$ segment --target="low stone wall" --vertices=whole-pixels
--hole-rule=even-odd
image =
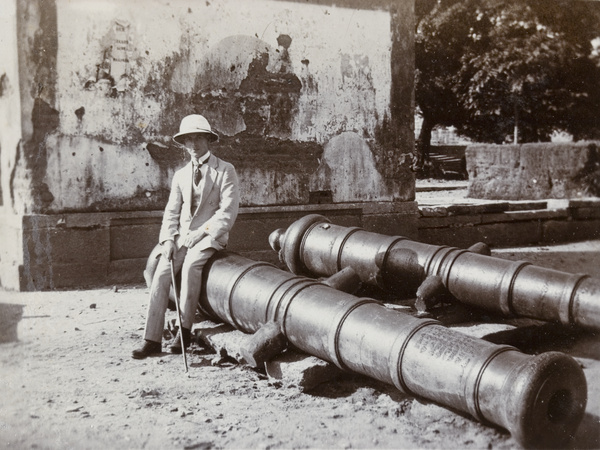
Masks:
[[[468,197],[482,199],[515,200],[580,198],[591,196],[600,196],[600,142],[580,142],[578,143],[542,143],[515,145],[471,145],[466,150],[466,159],[469,178]]]
[[[296,220],[308,214],[322,214],[338,225],[356,227],[391,236],[402,236],[430,244],[466,248],[478,242],[484,242],[495,248],[576,242],[600,238],[600,198],[581,200],[507,201],[492,201],[444,206],[419,206],[414,202],[385,202],[242,208],[231,234],[229,249],[250,258],[280,265],[277,254],[269,247],[268,237],[276,228],[286,228]],[[8,237],[0,252],[0,286],[8,289],[26,291],[124,284],[143,283],[143,272],[149,254],[156,244],[163,211],[145,212],[79,213],[60,215],[28,215],[0,221],[0,235]]]
[[[143,273],[148,257],[158,240],[163,211],[134,211],[130,212],[78,213],[55,215],[0,216],[0,235],[8,237],[6,244],[0,250],[0,286],[11,290],[32,291],[52,289],[139,283],[144,282]],[[278,264],[278,255],[269,247],[268,238],[271,232],[278,228],[287,228],[292,223],[305,215],[313,213],[327,216],[335,223],[346,226],[356,226],[386,234],[399,233],[416,238],[418,213],[416,202],[369,202],[364,203],[322,204],[295,206],[259,207],[242,207],[230,236],[228,249],[250,258]]]
[[[457,204],[449,206],[424,206],[419,208],[420,216],[418,223],[418,240],[437,245],[443,245],[466,248],[478,242],[483,242],[495,248],[574,242],[600,238],[600,198],[581,200],[517,201],[487,202],[467,204]]]

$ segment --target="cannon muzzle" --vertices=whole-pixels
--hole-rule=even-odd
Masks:
[[[287,230],[275,230],[269,238],[273,250],[279,251],[280,258],[292,272],[309,276],[329,276],[347,267],[354,268],[363,283],[375,285],[390,291],[414,294],[419,286],[429,277],[437,277],[452,296],[463,303],[506,315],[524,317],[578,326],[593,330],[600,330],[600,280],[584,274],[575,274],[539,267],[523,261],[510,261],[469,250],[421,243],[403,237],[382,235],[354,227],[350,228],[331,224],[327,218],[319,215],[309,215],[291,224]]]
[[[265,262],[252,261],[234,253],[218,252],[205,267],[200,308],[215,319],[226,322],[247,333],[254,333],[267,324],[277,323],[288,342],[300,350],[330,362],[342,369],[366,375],[395,386],[405,393],[424,398],[469,414],[478,420],[505,428],[524,446],[552,447],[561,445],[573,435],[583,416],[587,399],[586,381],[582,370],[575,360],[563,353],[549,352],[534,356],[527,355],[510,346],[498,345],[448,329],[434,320],[417,318],[385,307],[381,302],[368,298],[360,298],[333,288],[323,282],[289,273]]]

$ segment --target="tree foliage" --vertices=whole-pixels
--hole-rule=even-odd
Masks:
[[[592,55],[592,40],[600,35],[597,3],[572,0],[417,0],[416,67],[416,102],[423,119],[422,133],[417,143],[422,154],[427,152],[431,131],[436,125],[455,126],[459,133],[478,141],[500,143],[511,141],[516,128],[520,142],[548,141],[553,130],[562,130],[573,134],[576,139],[600,136],[600,124],[597,117],[600,106],[600,73],[598,59]]]

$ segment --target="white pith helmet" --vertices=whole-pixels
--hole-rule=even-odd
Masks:
[[[174,141],[179,144],[184,144],[177,138],[189,134],[196,134],[201,133],[208,134],[209,140],[213,142],[217,141],[219,137],[216,133],[212,131],[211,127],[208,121],[204,116],[197,114],[193,114],[185,117],[181,120],[179,131],[173,138]]]

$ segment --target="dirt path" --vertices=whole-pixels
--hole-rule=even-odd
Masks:
[[[299,448],[307,447],[328,448],[438,448],[449,442],[464,448],[483,448],[491,444],[496,448],[509,448],[515,445],[507,434],[481,425],[436,406],[405,397],[393,388],[363,378],[349,375],[321,386],[309,393],[303,393],[296,387],[273,382],[260,372],[226,361],[218,365],[211,365],[215,355],[196,346],[189,358],[190,377],[185,377],[181,356],[167,354],[141,361],[130,359],[130,352],[141,340],[147,290],[140,287],[130,288],[20,294],[3,292],[3,302],[25,304],[24,316],[19,325],[19,342],[1,344],[0,357],[3,392],[0,402],[0,440],[3,448]]]
[[[144,286],[29,293],[0,292],[0,302],[24,305],[23,317],[18,326],[18,341],[0,344],[0,379],[3,385],[0,400],[0,448],[95,449],[232,448],[366,448],[511,449],[519,446],[506,431],[487,426],[440,406],[404,395],[395,388],[362,376],[347,374],[307,392],[268,378],[264,373],[220,358],[207,349],[195,345],[188,359],[189,377],[185,376],[181,356],[168,354],[140,361],[131,359],[131,350],[141,343],[148,291]],[[588,382],[588,403],[585,417],[569,447],[583,449],[600,447],[600,337],[590,334],[576,336],[547,336],[547,328],[540,327],[521,342],[523,351],[535,353],[545,350],[560,350],[572,355],[583,366]],[[561,246],[497,250],[496,255],[509,259],[527,259],[538,265],[600,277],[600,240]],[[466,190],[464,183],[425,180],[417,184],[419,202],[464,201]],[[451,325],[460,331],[482,337],[506,326],[492,322],[484,323],[456,323]],[[168,313],[168,321],[176,316]]]
[[[435,404],[405,396],[393,387],[359,376],[348,374],[308,392],[268,379],[264,373],[218,358],[206,349],[195,347],[189,357],[190,377],[185,377],[181,356],[167,354],[141,361],[130,359],[131,350],[140,343],[148,290],[143,287],[121,287],[109,289],[31,293],[0,292],[3,303],[24,304],[24,315],[18,326],[19,341],[0,344],[0,374],[3,392],[0,398],[0,448],[102,448],[352,448],[496,448],[515,448],[518,444],[504,431],[486,426]],[[583,365],[589,385],[589,397],[586,415],[571,446],[575,448],[599,448],[600,391],[597,381],[600,377],[600,338],[588,334],[574,338],[537,338],[527,343],[528,351],[561,350],[571,354]],[[561,264],[565,267],[591,267],[600,252],[564,252]],[[495,324],[458,323],[453,326],[468,333],[484,335],[494,331]]]

